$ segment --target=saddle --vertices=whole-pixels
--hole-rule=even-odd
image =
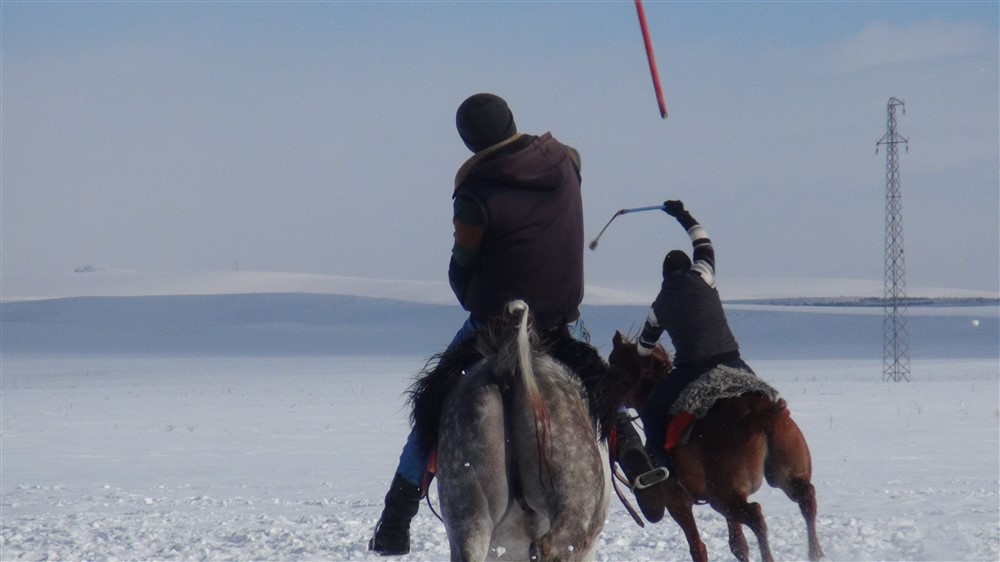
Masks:
[[[718,365],[688,384],[668,410],[673,417],[668,424],[666,439],[664,445],[668,451],[675,447],[688,441],[695,421],[704,417],[717,401],[753,393],[760,394],[775,402],[779,397],[778,391],[753,374],[744,370],[722,365]]]

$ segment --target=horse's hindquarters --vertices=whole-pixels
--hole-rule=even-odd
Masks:
[[[454,387],[445,402],[440,427],[438,476],[440,500],[453,560],[482,560],[490,557],[505,560],[528,560],[531,547],[541,560],[592,560],[594,547],[605,520],[610,496],[610,481],[606,452],[599,446],[580,382],[559,363],[543,359],[535,361],[535,378],[540,395],[531,400],[519,378],[499,376],[489,360],[470,370]]]
[[[555,363],[541,359],[536,366],[539,387],[546,406],[538,419],[523,394],[512,392],[509,424],[514,441],[515,461],[519,474],[523,475],[523,490],[526,503],[549,520],[550,527],[539,546],[551,548],[551,552],[542,552],[542,559],[580,560],[592,553],[595,542],[605,522],[610,495],[610,472],[607,466],[606,450],[599,443],[578,381]]]
[[[480,371],[466,375],[453,391],[446,402],[440,430],[438,469],[439,494],[442,513],[449,539],[453,559],[480,560],[487,558],[494,528],[506,512],[510,493],[506,473],[506,432],[504,426],[503,400],[496,385],[490,384],[487,376]]]
[[[782,483],[796,477],[810,482],[812,473],[811,456],[805,439],[799,428],[787,411],[776,420],[768,436],[769,455],[767,469],[768,482],[773,486],[780,487]]]

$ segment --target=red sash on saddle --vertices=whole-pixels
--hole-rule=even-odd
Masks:
[[[683,412],[672,417],[668,424],[664,448],[668,451],[683,442],[687,442],[686,433],[691,427],[696,418],[693,413],[687,412]]]

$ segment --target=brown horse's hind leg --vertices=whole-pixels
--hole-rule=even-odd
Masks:
[[[765,475],[769,484],[784,491],[789,498],[798,505],[807,525],[809,555],[809,559],[814,561],[823,558],[823,552],[818,539],[816,528],[817,505],[815,489],[811,483],[812,470],[810,453],[804,437],[786,410],[774,423],[768,434],[768,457],[765,468]]]
[[[746,504],[744,522],[756,536],[761,552],[762,560],[766,562],[771,562],[773,558],[770,547],[768,537],[767,526],[759,504],[755,502]]]
[[[750,561],[749,547],[742,529],[742,525],[747,525],[756,536],[764,562],[774,562],[767,536],[767,526],[758,503],[747,503],[743,498],[732,498],[734,499],[722,505],[712,504],[714,508],[726,517],[729,533],[729,543],[730,549],[736,558],[742,562]]]
[[[729,535],[729,545],[731,551],[738,561],[743,562],[749,562],[749,548],[742,529],[742,523],[734,516],[726,516]]]
[[[820,560],[824,555],[818,539],[816,526],[817,506],[814,486],[808,480],[801,478],[792,478],[782,489],[790,499],[798,504],[807,526],[809,550],[809,560],[814,561]]]
[[[687,540],[693,562],[708,562],[707,549],[701,539],[693,513],[693,501],[691,497],[678,483],[675,478],[667,481],[666,500],[666,507],[671,516],[681,528]]]

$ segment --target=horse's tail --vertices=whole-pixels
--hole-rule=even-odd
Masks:
[[[529,306],[522,300],[514,300],[507,305],[507,312],[517,320],[516,347],[512,350],[509,345],[503,348],[509,354],[516,354],[516,370],[510,356],[500,359],[500,365],[509,365],[511,369],[520,373],[520,377],[526,396],[527,402],[532,414],[538,447],[539,457],[542,461],[539,466],[544,465],[545,451],[548,437],[549,419],[548,413],[534,373],[533,364],[533,351],[529,326]]]
[[[749,399],[749,411],[745,423],[749,432],[754,433],[761,431],[770,433],[774,423],[781,415],[787,411],[787,405],[784,399],[780,398],[773,400],[762,394],[744,395]]]
[[[508,303],[508,312],[515,316],[519,315],[516,339],[516,348],[519,371],[533,411],[537,411],[536,406],[545,407],[541,400],[541,394],[534,374],[532,362],[532,349],[528,325],[529,317],[529,309],[527,303],[522,300],[516,300]]]

